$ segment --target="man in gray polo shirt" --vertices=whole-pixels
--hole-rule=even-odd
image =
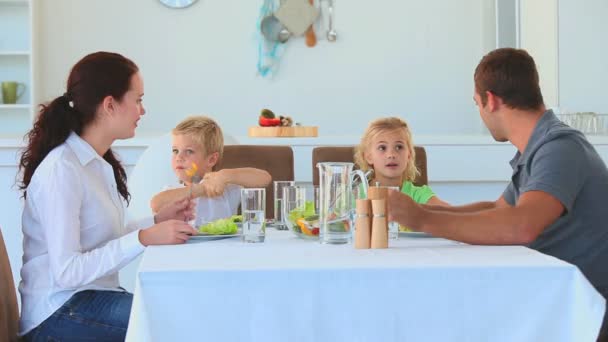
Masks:
[[[608,171],[603,161],[582,133],[560,122],[551,110],[546,110],[540,89],[538,75],[533,59],[523,50],[506,48],[492,51],[483,58],[475,70],[475,101],[485,124],[496,141],[510,141],[518,151],[510,163],[513,169],[511,181],[500,198],[493,202],[481,202],[455,207],[438,207],[416,204],[407,196],[395,191],[389,192],[389,219],[404,225],[436,236],[474,244],[521,244],[576,265],[602,295],[608,298],[608,207]],[[599,341],[608,341],[606,315]]]

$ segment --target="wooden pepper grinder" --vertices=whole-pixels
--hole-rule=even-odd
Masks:
[[[356,208],[355,231],[355,248],[360,249],[369,249],[371,245],[371,201],[368,199],[356,199]]]
[[[386,216],[386,203],[385,199],[378,199],[376,200],[371,200],[372,204],[372,208],[373,216],[372,220],[371,241],[371,248],[388,248],[388,226]]]
[[[386,198],[388,194],[388,190],[386,187],[378,186],[370,186],[368,189],[368,199],[372,200],[385,199],[387,199]]]

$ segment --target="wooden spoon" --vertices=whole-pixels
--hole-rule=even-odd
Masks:
[[[305,38],[305,42],[308,47],[314,47],[316,44],[316,36],[313,29],[314,24],[315,23],[311,24],[306,33]],[[309,0],[309,3],[314,6],[314,0]]]

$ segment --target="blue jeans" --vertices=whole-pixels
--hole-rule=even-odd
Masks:
[[[133,295],[127,292],[88,290],[74,295],[61,307],[37,327],[23,337],[23,341],[125,341]]]

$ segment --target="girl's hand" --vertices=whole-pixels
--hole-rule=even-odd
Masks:
[[[184,221],[192,221],[195,217],[195,208],[196,202],[193,198],[186,197],[169,204],[165,205],[154,217],[154,222],[159,223],[163,222],[167,220],[174,219]]]
[[[194,228],[184,221],[178,220],[168,220],[143,230],[139,230],[139,239],[143,246],[155,245],[184,244],[189,238],[189,237],[198,233]]]
[[[202,188],[204,194],[208,197],[215,197],[220,196],[224,192],[227,182],[221,171],[216,172],[209,172],[204,175],[203,181],[199,184]]]

